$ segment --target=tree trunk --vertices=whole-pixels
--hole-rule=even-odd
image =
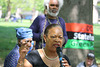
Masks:
[[[0,6],[0,18],[2,18],[2,6]]]
[[[66,44],[64,49],[63,50],[63,54],[66,54],[69,58],[70,61],[72,65],[72,67],[76,67],[76,66],[79,62],[84,61],[88,52],[93,52],[94,48],[93,49],[94,41],[93,30],[92,15],[93,4],[93,0],[64,0],[64,4],[63,7],[60,12],[59,16],[60,16],[64,19],[66,23],[65,22],[66,26],[66,30],[68,35],[69,40],[68,38],[67,44]]]
[[[10,17],[11,13],[11,9],[10,2],[11,4],[10,0],[8,0],[8,1],[7,5],[8,3],[7,9],[7,13],[5,19],[5,21],[8,21]]]

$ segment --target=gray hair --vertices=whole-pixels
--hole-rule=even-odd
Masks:
[[[63,2],[65,1],[62,0],[58,0],[59,4],[59,9],[63,6]],[[44,6],[49,6],[49,4],[50,0],[44,0]]]

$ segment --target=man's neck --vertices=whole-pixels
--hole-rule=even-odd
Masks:
[[[50,19],[57,19],[57,15],[56,17],[48,15],[46,16]]]

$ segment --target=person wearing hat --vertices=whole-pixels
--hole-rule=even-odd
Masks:
[[[94,63],[95,57],[93,53],[88,53],[85,61],[84,62],[80,62],[77,66],[78,67],[97,67],[96,63],[95,65]]]
[[[4,67],[16,67],[18,62],[18,60],[20,56],[19,50],[20,52],[21,50],[24,51],[21,49],[25,49],[27,50],[23,52],[26,53],[31,49],[29,48],[33,48],[32,47],[33,42],[32,44],[32,39],[33,33],[32,35],[32,30],[28,28],[20,27],[21,28],[16,28],[16,32],[17,42],[16,46],[14,47],[12,51],[10,51],[10,52],[6,58],[5,59],[4,63]]]

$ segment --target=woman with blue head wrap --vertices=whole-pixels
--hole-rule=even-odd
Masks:
[[[24,53],[27,53],[30,49],[32,46],[32,36],[33,38],[32,30],[28,28],[20,27],[21,28],[16,28],[16,33],[17,41],[18,41],[16,46],[14,47],[12,51],[10,51],[10,52],[6,58],[4,63],[4,67],[16,67],[18,62],[19,56],[20,58],[20,53],[19,53],[21,50],[25,52]],[[26,50],[27,51],[25,51],[25,50]]]

